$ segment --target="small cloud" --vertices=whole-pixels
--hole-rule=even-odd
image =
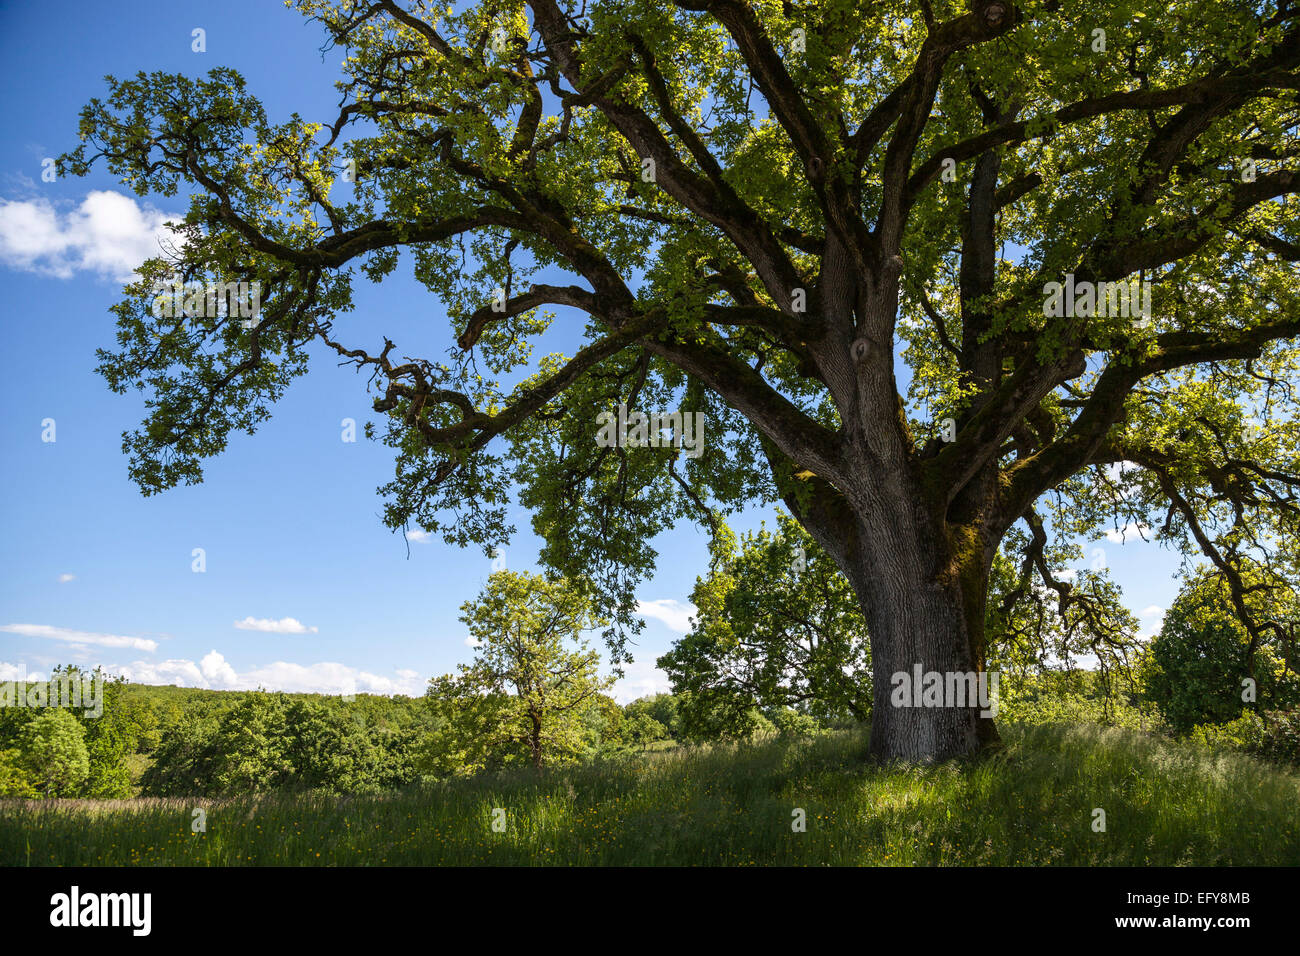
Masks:
[[[481,646],[482,642],[473,636],[469,636],[464,639],[464,643],[466,647],[475,648]]]
[[[0,631],[18,634],[29,637],[37,637],[84,645],[95,645],[107,647],[127,647],[152,653],[156,651],[158,646],[156,641],[130,636],[125,636],[83,631],[45,625],[12,624],[0,627]]]
[[[1141,611],[1139,616],[1144,619],[1143,636],[1154,637],[1162,628],[1166,613],[1165,609],[1156,605],[1151,605]]]
[[[419,543],[429,543],[432,539],[431,533],[427,531],[418,530],[411,530],[406,532],[406,537],[408,541]]]
[[[174,684],[181,686],[201,687],[206,688],[210,686],[199,666],[192,661],[183,659],[172,659],[159,662],[136,661],[132,664],[114,668],[104,667],[105,671],[119,674],[131,682],[145,684]]]
[[[637,601],[637,613],[644,617],[659,620],[675,633],[686,634],[691,630],[691,618],[699,612],[696,607],[688,602],[681,602],[674,599],[661,599],[650,601]]]
[[[1109,464],[1103,467],[1107,476],[1111,481],[1118,482],[1122,481],[1127,475],[1130,475],[1140,470],[1141,466],[1129,460],[1122,460],[1122,461]]]
[[[79,272],[91,272],[115,281],[131,280],[134,270],[147,259],[158,256],[165,247],[180,247],[181,239],[164,224],[183,217],[166,214],[151,206],[137,204],[134,198],[115,191],[90,191],[77,209],[64,212],[44,197],[20,201],[0,200],[0,263],[10,267],[66,279]]]
[[[425,691],[419,677],[397,680],[335,662],[323,662],[307,665],[278,661],[272,664],[240,674],[239,682],[247,688],[259,686],[287,692],[339,694],[371,693],[375,694],[419,696]]]
[[[410,680],[418,678],[419,674],[417,671],[409,669],[398,669],[394,671],[399,677],[405,680]]]
[[[1151,528],[1140,523],[1136,524],[1130,522],[1120,529],[1106,531],[1105,538],[1113,543],[1124,544],[1127,540],[1144,539],[1151,533]]]
[[[278,620],[266,619],[257,619],[250,616],[242,620],[234,622],[234,626],[239,629],[271,633],[294,634],[317,633],[319,629],[315,626],[307,627],[297,620],[291,617],[286,617]]]
[[[68,583],[76,579],[76,575],[69,573],[58,574],[58,583]]]

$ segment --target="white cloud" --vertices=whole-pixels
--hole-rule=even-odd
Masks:
[[[1166,613],[1165,609],[1156,605],[1151,605],[1141,611],[1139,616],[1146,620],[1142,629],[1142,636],[1150,638],[1161,632]]]
[[[132,197],[113,191],[91,191],[77,209],[64,213],[44,198],[20,201],[0,200],[0,262],[10,267],[69,279],[77,272],[91,272],[113,280],[126,281],[145,259],[159,255],[165,248],[181,245],[178,235],[165,227],[164,222],[181,220],[179,215],[164,213],[149,205],[139,205]]]
[[[322,662],[305,665],[280,661],[240,672],[228,663],[220,652],[212,650],[197,663],[183,658],[159,662],[137,661],[124,665],[103,665],[107,673],[120,675],[135,683],[150,684],[168,684],[209,689],[250,690],[261,688],[271,691],[335,694],[370,693],[392,695],[420,696],[425,691],[425,683],[416,671],[408,669],[394,670],[395,678],[334,662]],[[5,672],[0,664],[0,680]]]
[[[464,645],[471,648],[475,648],[481,645],[482,642],[472,636],[468,636],[463,641]]]
[[[688,602],[680,602],[674,599],[661,599],[652,601],[638,601],[636,612],[644,617],[659,620],[675,633],[686,634],[691,630],[691,617],[698,613],[697,608]]]
[[[192,661],[183,659],[170,659],[162,662],[137,661],[130,664],[117,667],[105,665],[104,669],[106,673],[119,674],[134,683],[149,684],[175,684],[179,686],[198,687],[210,687],[208,681],[204,678],[199,666]]]
[[[29,637],[37,637],[63,641],[76,644],[95,645],[107,647],[127,647],[152,653],[156,651],[158,646],[156,641],[142,638],[81,631],[46,625],[13,624],[0,626],[0,630]]]
[[[235,627],[242,630],[249,630],[272,633],[291,634],[318,633],[318,627],[307,627],[297,620],[291,617],[286,617],[278,620],[268,619],[257,619],[249,616],[242,620],[234,622]]]
[[[57,579],[59,583],[68,583],[76,579],[76,574],[64,573],[59,575]]]
[[[1119,482],[1129,475],[1130,475],[1142,468],[1134,462],[1126,460],[1109,464],[1103,467],[1108,478],[1115,482]]]
[[[13,664],[6,662],[0,661],[0,682],[14,681],[33,682],[47,681],[47,676],[40,671],[27,672],[25,663]]]
[[[1141,540],[1150,534],[1151,528],[1142,524],[1127,523],[1123,528],[1117,530],[1113,529],[1106,532],[1105,538],[1114,543],[1124,544],[1128,540]]]
[[[214,649],[202,658],[199,664],[199,668],[204,678],[212,684],[220,686],[228,687],[238,683],[238,675],[232,666],[227,663],[222,655]]]
[[[650,663],[637,661],[624,666],[624,676],[613,685],[611,696],[620,704],[626,704],[641,697],[649,696],[671,690],[671,685],[667,674]]]
[[[429,543],[432,539],[432,534],[426,531],[417,529],[406,532],[406,537],[408,541],[419,543]]]
[[[417,696],[424,692],[424,684],[417,678],[390,678],[334,662],[323,662],[310,665],[302,665],[280,661],[240,674],[238,679],[248,690],[260,686],[273,690],[282,690],[291,692],[404,694],[410,696]]]

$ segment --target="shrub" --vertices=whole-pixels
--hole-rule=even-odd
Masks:
[[[794,710],[788,707],[771,708],[766,714],[776,729],[777,734],[783,737],[803,737],[814,736],[823,730],[821,723],[812,715]]]
[[[1300,710],[1268,712],[1264,717],[1262,734],[1253,747],[1253,751],[1264,758],[1278,762],[1300,765]]]
[[[1234,720],[1223,724],[1213,723],[1199,724],[1193,727],[1188,734],[1188,739],[1211,748],[1228,748],[1248,752],[1255,752],[1263,736],[1265,726],[1257,714],[1249,712]]]
[[[0,750],[0,797],[13,798],[34,798],[39,796],[31,776],[22,764],[22,754],[16,749]]]
[[[74,796],[90,774],[90,764],[85,741],[85,728],[68,710],[52,709],[40,714],[27,723],[22,732],[22,763],[45,797]]]

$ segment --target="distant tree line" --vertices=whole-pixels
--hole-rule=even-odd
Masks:
[[[0,706],[0,798],[213,796],[283,790],[366,794],[427,780],[523,767],[541,769],[679,745],[771,735],[806,736],[868,720],[872,704],[870,655],[860,615],[843,580],[798,524],[783,519],[774,532],[715,536],[711,568],[692,594],[697,610],[690,632],[658,660],[674,690],[620,705],[606,693],[612,684],[583,635],[604,625],[581,581],[501,571],[460,611],[475,645],[473,661],[430,681],[423,698],[214,691],[105,682],[99,716],[75,707]],[[1275,623],[1267,632],[1245,627],[1227,581],[1207,570],[1190,577],[1154,640],[1125,638],[1127,620],[1104,582],[1083,582],[1096,599],[1087,615],[1056,614],[1010,562],[997,564],[989,631],[998,637],[989,657],[1003,669],[1001,717],[1010,722],[1116,723],[1246,750],[1269,759],[1300,763],[1300,679],[1295,652],[1295,596],[1259,588],[1249,592],[1254,617]],[[66,666],[27,699],[51,700],[55,683],[91,676]],[[1071,655],[1092,652],[1099,667],[1076,667]]]

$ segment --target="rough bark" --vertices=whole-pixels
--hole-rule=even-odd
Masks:
[[[984,599],[988,578],[988,549],[983,543],[939,525],[927,513],[920,489],[862,510],[860,538],[871,543],[853,564],[842,568],[857,593],[865,618],[872,650],[874,693],[870,743],[872,757],[883,760],[934,761],[969,755],[998,740],[993,719],[981,717],[979,705],[960,706],[948,699],[940,707],[894,705],[895,675],[904,675],[910,685],[916,667],[923,673],[977,675],[984,671]]]

